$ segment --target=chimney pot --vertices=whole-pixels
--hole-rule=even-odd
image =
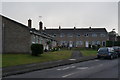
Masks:
[[[28,27],[30,27],[31,29],[32,25],[32,20],[30,18],[28,21]]]
[[[46,27],[44,27],[44,30],[46,30]]]
[[[74,31],[76,28],[77,27],[74,27]]]
[[[43,26],[43,24],[40,20],[39,25],[39,30],[42,30]]]
[[[59,30],[61,30],[61,26],[59,26]]]

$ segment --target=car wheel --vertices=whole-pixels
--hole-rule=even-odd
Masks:
[[[112,54],[110,57],[111,60],[114,58]]]
[[[97,56],[97,59],[100,59],[100,56]]]
[[[118,55],[116,55],[116,58],[118,58]]]

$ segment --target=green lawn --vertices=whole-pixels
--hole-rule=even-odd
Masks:
[[[42,62],[53,61],[58,60],[67,59],[71,57],[71,53],[73,52],[66,50],[62,50],[62,51],[48,52],[47,52],[43,54],[38,57],[32,56],[29,54],[3,54],[2,57],[2,67],[5,67],[19,65],[24,64],[35,63]]]
[[[83,55],[84,56],[96,56],[97,54],[97,50],[91,50],[87,49],[89,50],[80,50],[80,51]]]
[[[71,57],[71,54],[73,50],[63,50],[59,51],[51,52],[46,52],[43,54],[37,57],[33,56],[32,56],[29,54],[3,54],[2,57],[2,67],[5,67],[19,65],[23,64],[38,63],[43,62],[54,61],[58,60],[67,59]],[[83,56],[96,56],[97,52],[97,50],[94,50],[90,49],[92,50],[89,49],[85,50],[87,49],[76,49],[79,50],[83,53]]]
[[[83,55],[84,56],[96,56],[97,54],[97,49],[92,49],[80,48],[74,48],[71,50],[76,50],[80,51]]]
[[[0,54],[0,69],[2,66],[2,54]]]

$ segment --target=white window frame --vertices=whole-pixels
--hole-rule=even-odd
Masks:
[[[80,34],[76,34],[77,38],[78,37],[82,36]]]
[[[93,32],[92,37],[97,37],[97,35],[98,34],[94,33]]]
[[[70,33],[66,35],[69,37],[73,37],[73,34]]]
[[[62,33],[61,32],[60,37],[65,37],[65,35],[66,34]]]
[[[106,35],[102,33],[99,35],[102,37],[106,37]]]
[[[32,35],[31,37],[31,41],[34,45],[36,43],[36,39],[35,35]]]
[[[83,35],[86,37],[89,37],[89,34],[87,33]]]

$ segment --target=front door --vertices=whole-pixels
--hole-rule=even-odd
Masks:
[[[88,48],[89,47],[89,43],[90,42],[86,41],[85,46],[86,47]]]

